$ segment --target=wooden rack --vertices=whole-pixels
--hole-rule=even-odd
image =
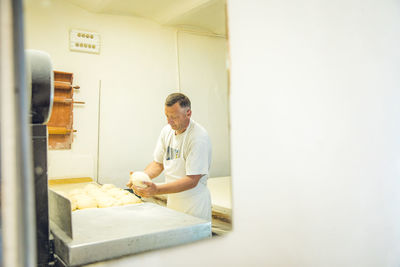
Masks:
[[[73,96],[74,90],[80,89],[78,85],[73,85],[73,73],[58,71],[54,71],[54,97],[52,113],[48,123],[49,143],[49,149],[71,149],[71,145],[73,141],[73,134],[78,131],[73,129],[73,110],[74,104],[85,104],[85,102],[79,101],[74,101]]]

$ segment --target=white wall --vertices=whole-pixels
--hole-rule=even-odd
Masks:
[[[232,66],[231,81],[232,164],[234,219],[234,231],[227,236],[178,248],[143,254],[114,262],[113,266],[143,265],[154,266],[183,266],[189,262],[191,266],[216,266],[343,267],[392,267],[400,265],[400,80],[400,2],[385,0],[294,1],[290,0],[266,1],[253,0],[249,1],[231,0],[228,4],[228,12]]]
[[[194,34],[180,31],[178,35],[179,58],[180,82],[181,92],[188,95],[192,101],[193,119],[205,127],[208,131],[213,146],[212,165],[210,172],[210,177],[230,176],[230,138],[229,127],[228,98],[227,56],[227,42],[225,38],[219,38]]]
[[[74,128],[79,131],[75,136],[71,151],[49,151],[49,177],[68,176],[76,177],[93,175],[95,171],[94,163],[96,159],[95,155],[97,140],[97,108],[98,88],[99,80],[103,75],[101,67],[101,63],[102,56],[90,54],[74,53],[69,52],[69,48],[68,33],[71,28],[85,28],[102,33],[98,21],[94,20],[92,15],[80,9],[77,9],[60,1],[42,1],[28,0],[25,5],[25,26],[26,47],[32,49],[36,49],[45,51],[51,55],[54,69],[64,71],[75,73],[74,82],[80,86],[81,90],[75,92],[75,99],[85,101],[87,105],[81,106],[76,105],[74,109]],[[76,157],[84,159],[77,160],[82,164],[77,166]],[[74,14],[75,20],[71,20],[71,14]]]
[[[75,135],[71,150],[49,151],[49,178],[78,177],[97,177],[98,114],[99,90],[101,82],[100,113],[99,183],[112,183],[123,187],[129,177],[129,170],[142,170],[152,159],[152,155],[160,130],[166,122],[164,114],[164,101],[166,96],[178,88],[178,73],[176,47],[176,29],[161,26],[149,20],[134,17],[94,14],[61,0],[46,1],[34,0],[27,0],[25,5],[26,17],[26,48],[44,50],[50,54],[55,70],[74,72],[74,81],[82,88],[75,94],[75,99],[85,101],[87,105],[74,107],[74,128],[78,131]],[[97,32],[101,37],[101,49],[100,55],[73,52],[69,51],[69,29],[80,29]],[[227,151],[227,141],[221,148],[215,147],[213,168],[216,175],[225,174],[230,170],[229,156],[219,151]],[[227,104],[227,89],[226,69],[208,64],[208,75],[219,73],[225,85],[220,86],[225,98],[220,104]],[[224,63],[224,52],[220,41],[215,42],[209,41],[206,45],[209,50],[199,51],[204,59],[214,57],[215,53],[210,55],[204,54],[213,49],[222,53],[219,59]],[[226,134],[227,128],[221,133],[221,126],[214,124],[219,129],[207,129],[214,134]],[[203,105],[195,99],[191,99],[195,105],[206,106],[207,102]],[[185,69],[191,68],[196,62],[185,65]],[[225,158],[218,160],[215,155],[220,155]],[[228,119],[225,111],[224,118],[226,125]],[[185,57],[190,55],[180,57],[189,62]],[[182,74],[184,81],[189,81]],[[204,111],[200,109],[195,114]]]
[[[162,27],[155,23],[143,19],[93,14],[60,0],[46,2],[30,0],[26,5],[26,43],[28,48],[44,50],[50,54],[55,69],[74,73],[75,83],[80,85],[81,89],[76,93],[75,98],[86,102],[85,106],[74,105],[74,128],[79,131],[75,135],[71,150],[49,151],[49,177],[76,177],[83,176],[96,177],[97,148],[99,85],[101,79],[102,99],[102,110],[101,114],[105,131],[103,138],[108,137],[110,141],[105,141],[104,145],[100,147],[102,153],[114,156],[110,166],[114,165],[118,171],[119,158],[127,158],[128,153],[134,149],[120,145],[111,148],[107,146],[120,135],[132,134],[132,139],[143,137],[143,133],[138,137],[133,130],[132,121],[119,117],[117,112],[123,107],[128,108],[133,117],[145,108],[145,103],[153,102],[154,107],[145,111],[152,116],[162,114],[162,101],[159,96],[167,93],[166,88],[175,88],[175,62],[173,40],[173,30]],[[101,39],[101,51],[99,55],[69,52],[69,29],[84,29],[100,33]],[[162,125],[161,119],[149,121],[145,127],[158,128]],[[153,140],[146,138],[139,143],[148,148],[153,146]],[[120,128],[107,124],[111,116],[113,124],[118,124]],[[144,101],[138,101],[139,97],[145,97]],[[157,64],[152,61],[153,57],[157,58]],[[126,105],[136,105],[135,109]]]
[[[400,3],[396,1],[287,1],[255,2],[232,1],[229,9],[232,64],[232,155],[235,220],[235,235],[231,238],[240,239],[244,247],[257,244],[247,256],[251,263],[260,262],[273,266],[400,266],[400,123],[400,82],[398,75],[400,64]]]

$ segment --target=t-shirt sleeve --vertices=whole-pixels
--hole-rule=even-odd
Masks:
[[[161,131],[160,135],[157,142],[156,147],[154,151],[154,161],[159,163],[163,163],[164,153],[165,155],[164,135],[164,131]]]
[[[208,143],[204,140],[198,140],[200,141],[193,142],[189,147],[189,154],[187,155],[186,164],[186,175],[204,175],[208,174],[209,168],[209,148]]]

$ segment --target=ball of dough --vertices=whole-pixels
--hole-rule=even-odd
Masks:
[[[143,172],[135,172],[131,174],[130,175],[130,181],[133,185],[138,187],[143,188],[147,187],[147,185],[143,183],[144,181],[149,182],[151,182],[151,180],[147,174]]]
[[[104,196],[102,197],[97,199],[97,205],[99,208],[103,208],[110,207],[114,206],[116,201],[114,198],[108,196]]]
[[[77,208],[79,209],[96,208],[97,208],[97,204],[96,200],[86,195],[77,195],[75,196],[76,200]]]
[[[106,191],[113,188],[116,188],[116,186],[112,184],[103,184],[101,187],[101,189],[102,191]]]
[[[93,183],[89,183],[91,184],[87,184],[84,188],[84,190],[88,192],[89,191],[94,190],[98,190],[99,188],[100,187]]]
[[[131,194],[129,195],[125,195],[118,199],[117,202],[120,205],[134,204],[141,203],[141,200],[135,196]]]
[[[71,196],[83,194],[85,193],[83,189],[79,188],[75,189],[74,189],[69,192],[70,197]]]
[[[113,192],[112,195],[114,198],[119,199],[123,197],[132,194],[126,190],[119,190],[118,192],[116,191]]]
[[[130,193],[130,192],[126,190],[122,190],[121,193],[121,195],[130,195],[133,193]]]
[[[111,189],[107,191],[106,190],[106,194],[110,196],[111,197],[116,197],[124,192],[121,192],[124,190],[117,188],[113,188]]]
[[[130,194],[131,195],[126,196],[123,198],[121,199],[126,203],[131,204],[140,203],[142,202],[139,198],[134,195]]]
[[[86,196],[85,195],[81,193],[82,194],[74,194],[70,196],[70,200],[73,201],[75,201],[75,203],[77,199],[82,196]]]
[[[90,190],[86,191],[86,194],[90,196],[95,198],[98,195],[104,194],[104,192],[99,189],[88,189]]]
[[[100,190],[98,191],[91,191],[90,194],[88,193],[90,196],[96,199],[99,198],[106,196],[107,196],[106,192],[104,192]]]

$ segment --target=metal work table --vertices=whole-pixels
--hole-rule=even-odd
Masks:
[[[109,259],[150,250],[168,247],[182,244],[206,238],[211,237],[211,223],[152,203],[143,203],[109,208],[80,210],[72,212],[72,223],[73,239],[69,238],[58,226],[52,223],[51,227],[55,240],[55,253],[69,266],[76,266]]]

